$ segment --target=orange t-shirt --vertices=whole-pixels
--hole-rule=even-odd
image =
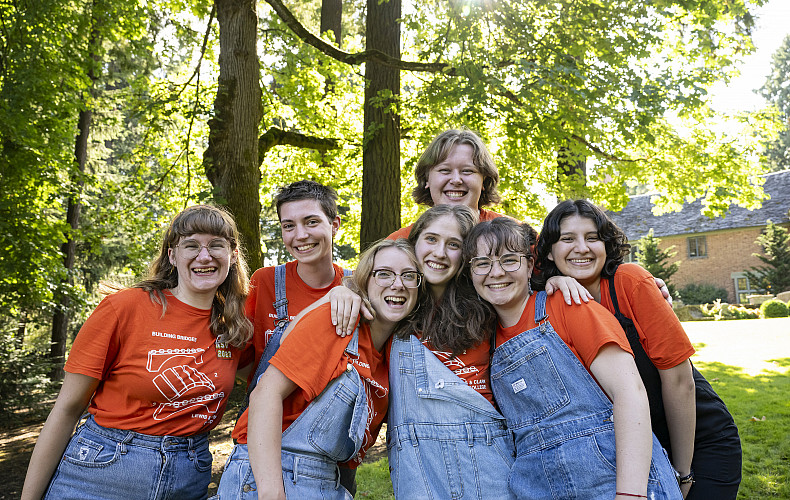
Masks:
[[[635,264],[621,264],[618,269],[614,279],[619,308],[622,314],[633,321],[638,332],[641,345],[655,366],[660,369],[668,369],[676,366],[693,355],[695,351],[679,320],[656,286],[653,276],[646,270]],[[604,277],[601,281],[601,304],[614,314],[614,308],[609,291],[609,280]]]
[[[147,292],[137,287],[120,291],[105,298],[86,321],[77,336],[65,365],[66,372],[89,376],[101,380],[88,409],[99,425],[153,435],[187,436],[206,432],[215,427],[223,415],[229,394],[233,388],[235,374],[240,356],[240,350],[217,341],[209,329],[211,311],[195,308],[180,301],[167,291],[167,312],[162,318],[162,306],[151,301]]]
[[[273,303],[275,302],[275,266],[258,269],[251,278],[251,288],[246,304],[246,312],[254,326],[254,330],[251,347],[244,351],[239,365],[244,366],[248,363],[253,362],[253,367],[248,377],[248,384],[250,383],[267,342],[273,333],[277,316]],[[306,284],[299,276],[297,272],[297,261],[286,262],[286,296],[288,300],[289,322],[293,320],[300,312],[322,297],[334,287],[342,284],[343,270],[340,266],[333,264],[335,271],[335,278],[329,286],[322,288],[313,288]],[[239,443],[247,444],[247,431],[248,417],[246,409],[238,420],[231,436]]]
[[[603,346],[613,342],[626,352],[633,353],[623,331],[615,317],[599,304],[593,301],[579,305],[567,305],[561,294],[556,293],[547,297],[546,310],[550,324],[558,335],[568,346],[589,372],[589,367]],[[537,294],[532,294],[520,319],[516,325],[506,328],[498,326],[496,340],[498,346],[521,333],[538,326],[534,320],[535,301]]]
[[[493,394],[490,385],[490,345],[488,341],[484,341],[478,345],[455,356],[450,352],[446,352],[437,350],[431,346],[429,342],[423,341],[423,344],[456,375],[467,383],[470,387],[478,392],[494,404]]]
[[[345,371],[351,362],[362,379],[368,399],[368,417],[364,443],[357,456],[346,464],[354,469],[360,464],[367,450],[375,441],[387,412],[389,396],[388,369],[385,356],[373,347],[369,326],[363,323],[359,325],[358,358],[351,358],[344,352],[352,337],[341,338],[336,334],[330,318],[330,304],[324,304],[304,316],[282,344],[270,362],[299,387],[283,401],[283,432],[287,429],[307,407],[311,401],[321,393],[329,383]]]
[[[387,239],[394,240],[401,238],[408,238],[410,234],[413,224],[409,225],[397,230],[388,236]],[[479,213],[479,221],[481,222],[491,220],[495,218],[502,217],[507,217],[507,216],[488,210],[480,208]]]

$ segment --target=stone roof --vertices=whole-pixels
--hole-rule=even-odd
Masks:
[[[652,215],[650,199],[654,194],[634,196],[623,210],[616,212],[607,212],[614,222],[626,232],[629,240],[636,240],[647,234],[652,227],[657,237],[715,231],[719,230],[748,227],[758,227],[766,225],[768,218],[775,223],[785,223],[789,221],[788,214],[790,210],[790,170],[786,170],[764,175],[765,181],[763,189],[771,198],[763,201],[761,209],[751,211],[739,206],[733,206],[726,212],[726,216],[711,219],[701,214],[702,205],[700,200],[685,204],[680,212],[672,212],[659,216]]]

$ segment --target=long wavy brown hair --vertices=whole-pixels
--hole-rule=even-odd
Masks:
[[[162,316],[166,315],[167,303],[164,291],[178,286],[178,269],[170,262],[168,251],[179,243],[181,238],[198,233],[203,233],[224,238],[230,243],[232,251],[237,251],[237,261],[230,266],[227,277],[217,290],[212,304],[210,328],[213,335],[240,349],[252,338],[253,326],[245,314],[245,303],[249,290],[249,279],[248,270],[243,250],[240,245],[238,229],[231,215],[224,209],[209,205],[196,205],[187,208],[174,217],[164,234],[159,256],[149,265],[149,277],[133,286],[148,291],[152,301],[162,305]]]
[[[442,296],[437,302],[427,293],[410,323],[410,328],[400,336],[405,337],[413,333],[420,333],[422,340],[428,341],[433,348],[457,355],[489,339],[496,328],[496,315],[489,304],[479,299],[468,276],[462,272],[463,262],[458,273],[448,283]],[[443,216],[450,215],[455,219],[459,227],[461,239],[464,240],[478,221],[478,214],[467,206],[451,205],[437,205],[423,213],[410,232],[409,240],[415,247],[423,231],[435,221]]]

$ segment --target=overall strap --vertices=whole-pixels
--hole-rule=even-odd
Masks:
[[[253,376],[248,385],[247,392],[243,403],[240,408],[239,417],[248,406],[251,393],[256,386],[259,378],[269,366],[269,362],[279,347],[282,336],[282,334],[289,324],[288,307],[288,301],[286,295],[286,264],[280,264],[275,269],[275,300],[273,304],[276,313],[275,328],[269,340],[265,346],[262,354]]]
[[[343,271],[343,273],[344,277],[348,277],[352,275],[353,274],[353,270],[344,268]]]
[[[535,306],[535,315],[534,320],[536,324],[538,324],[548,318],[546,310],[546,305],[547,295],[545,291],[537,292]]]
[[[359,326],[357,326],[350,341],[345,350],[347,354],[355,358],[358,358],[359,354],[358,342],[359,338]]]
[[[288,302],[286,294],[286,264],[280,264],[275,269],[275,300],[273,304],[277,317],[274,325],[277,327],[284,321],[288,322]]]

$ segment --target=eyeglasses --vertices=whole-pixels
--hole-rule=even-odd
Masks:
[[[488,257],[474,257],[469,262],[473,273],[477,275],[486,275],[490,273],[495,262],[498,262],[503,271],[510,272],[517,271],[521,266],[521,262],[522,258],[528,258],[528,256],[523,254],[510,253],[502,256],[498,259],[492,259]]]
[[[380,269],[378,270],[374,270],[372,273],[376,283],[380,286],[385,287],[391,286],[395,281],[396,277],[400,276],[401,282],[405,288],[417,288],[421,285],[422,275],[416,271],[406,271],[399,274],[389,270]]]
[[[188,259],[192,259],[198,256],[203,248],[206,248],[209,254],[215,258],[220,258],[227,257],[230,251],[230,243],[226,240],[217,238],[212,240],[206,245],[200,244],[197,240],[191,239],[184,240],[176,245],[182,252],[183,256]]]

